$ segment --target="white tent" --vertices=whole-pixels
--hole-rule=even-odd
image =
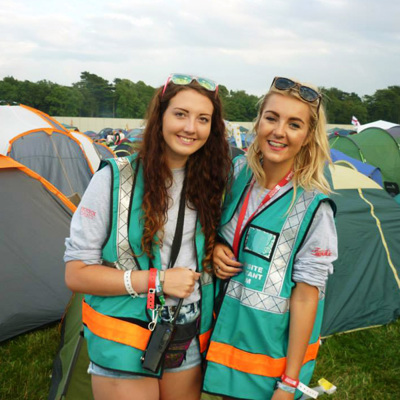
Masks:
[[[382,120],[378,120],[367,124],[361,125],[357,127],[357,132],[359,133],[364,130],[371,127],[384,129],[386,130],[393,127],[399,125],[394,123]]]
[[[101,160],[101,156],[95,146],[93,140],[81,132],[71,131],[70,134],[78,140],[82,146],[91,165],[93,172],[96,172],[99,167]]]
[[[64,127],[59,123],[47,115],[37,110],[24,105],[5,105],[0,107],[0,154],[6,155],[8,150],[10,140],[25,132],[38,129],[55,129],[65,131]]]

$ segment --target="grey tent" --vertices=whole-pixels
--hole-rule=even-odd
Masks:
[[[0,342],[31,330],[58,320],[62,317],[71,295],[64,282],[64,265],[63,261],[64,241],[68,235],[71,216],[75,208],[56,188],[37,174],[8,157],[0,155],[0,201],[1,205],[0,222],[0,257],[1,261],[0,272]]]
[[[65,195],[69,197],[76,193],[81,197],[97,167],[92,167],[80,141],[53,119],[40,111],[21,105],[15,106],[0,106],[0,154],[7,155],[36,172],[54,185]]]

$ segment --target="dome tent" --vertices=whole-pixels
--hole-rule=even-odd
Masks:
[[[64,265],[63,260],[64,242],[69,233],[70,222],[75,206],[52,185],[36,173],[8,157],[0,155],[0,200],[1,204],[0,223],[0,256],[1,260],[0,293],[0,342],[60,319],[71,295],[64,282]]]
[[[15,106],[0,106],[0,154],[7,155],[30,168],[49,181],[67,196],[72,196],[76,193],[81,197],[94,172],[81,143],[75,138],[59,123],[47,115],[35,109],[21,105]]]
[[[325,307],[321,335],[325,336],[389,323],[400,317],[400,246],[400,208],[393,198],[375,182],[354,169],[335,164],[326,174],[331,183],[334,193],[330,196],[337,206],[336,225],[338,236],[338,258],[334,263],[334,273],[329,277],[326,290]]]
[[[399,193],[400,183],[400,153],[398,144],[395,140],[386,130],[379,128],[368,128],[355,135],[349,136],[344,136],[340,135],[328,138],[331,149],[336,149],[355,159],[369,164],[379,168],[382,174],[384,188],[393,196]]]

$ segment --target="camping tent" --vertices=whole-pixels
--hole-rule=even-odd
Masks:
[[[98,151],[97,147],[94,145],[94,141],[89,137],[82,133],[77,131],[73,131],[69,133],[76,139],[77,139],[83,148],[88,160],[90,164],[91,169],[93,172],[97,171],[101,161],[101,156]]]
[[[70,219],[75,208],[72,203],[53,186],[39,175],[8,157],[0,155],[0,200],[1,204],[0,223],[0,257],[1,261],[0,272],[0,342],[25,332],[60,319],[71,295],[64,282],[64,265],[63,260],[64,242],[69,233]]]
[[[67,132],[67,130],[60,123],[39,110],[23,105],[0,105],[0,154],[6,155],[9,145],[9,141],[15,137],[25,132],[37,129],[54,129]]]
[[[68,197],[76,193],[81,197],[87,186],[94,172],[79,141],[72,136],[71,133],[52,129],[36,129],[38,130],[29,131],[18,136],[11,140],[7,155],[38,173],[50,182]]]
[[[92,167],[80,142],[58,122],[44,113],[23,105],[14,106],[0,106],[0,154],[7,155],[38,173],[58,188],[61,192],[70,197],[76,193],[81,197],[95,171]]]
[[[377,167],[381,170],[384,186],[387,191],[393,195],[398,194],[400,185],[400,151],[397,143],[393,138],[386,130],[378,128],[368,128],[362,132],[351,136],[337,136],[329,138],[329,143],[331,148],[336,149],[344,153],[353,158]]]
[[[396,125],[386,130],[390,133],[390,134],[396,141],[399,145],[400,147],[400,125]]]
[[[333,183],[334,194],[330,195],[337,207],[336,223],[338,235],[339,257],[334,263],[334,274],[329,277],[326,293],[324,318],[322,326],[322,335],[326,336],[339,332],[344,332],[388,323],[400,317],[400,229],[400,208],[392,197],[373,181],[351,168],[335,165],[328,177]]]
[[[332,181],[335,192],[332,197],[337,206],[337,215],[336,219],[339,243],[339,258],[334,264],[335,272],[329,279],[326,292],[325,309],[322,331],[324,336],[338,332],[342,332],[369,327],[390,322],[400,316],[400,286],[399,273],[400,249],[398,245],[400,241],[400,207],[379,185],[367,177],[349,167],[336,166],[327,172],[328,178]],[[90,377],[86,372],[89,362],[86,344],[81,335],[81,311],[82,295],[75,295],[62,325],[62,335],[59,351],[54,362],[49,400],[60,399],[63,393],[66,400],[84,400],[91,399]]]
[[[103,143],[99,142],[95,142],[93,143],[101,157],[102,160],[109,158],[115,158],[116,156],[112,149]]]
[[[341,161],[341,165],[347,166],[349,162],[351,164],[350,167],[355,167],[358,171],[367,176],[383,187],[382,176],[381,172],[380,172],[379,168],[373,166],[367,163],[364,163],[351,157],[350,157],[336,149],[332,149],[330,150],[332,161],[337,162]]]
[[[359,133],[369,128],[379,128],[387,130],[388,129],[392,127],[397,125],[397,124],[390,122],[382,120],[378,120],[367,124],[357,126],[357,132]]]

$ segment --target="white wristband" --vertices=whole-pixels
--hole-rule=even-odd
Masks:
[[[315,399],[318,397],[319,393],[316,391],[307,386],[300,382],[297,387],[297,389],[301,391],[303,393],[314,399]]]
[[[134,298],[138,297],[138,293],[133,289],[131,282],[131,276],[132,270],[126,270],[124,273],[124,280],[125,288],[128,294],[129,294]]]

